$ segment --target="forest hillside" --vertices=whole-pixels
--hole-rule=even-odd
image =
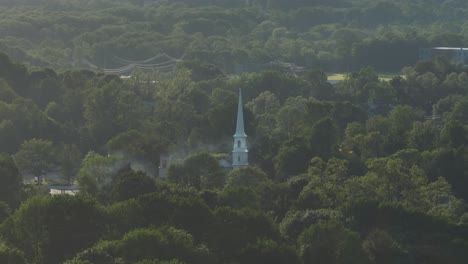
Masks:
[[[374,1],[366,0],[249,0],[237,1],[215,0],[115,0],[64,1],[60,0],[0,0],[0,47],[12,58],[32,65],[57,69],[72,68],[114,69],[127,65],[121,61],[141,61],[163,53],[177,59],[193,60],[214,64],[228,74],[263,70],[272,64],[290,63],[307,68],[319,68],[325,71],[339,72],[357,70],[362,67],[371,66],[379,71],[398,72],[405,66],[415,65],[420,47],[447,46],[462,47],[468,44],[465,18],[468,12],[468,4],[463,1],[449,0]]]
[[[418,61],[418,48],[434,46],[466,46],[465,18],[468,7],[463,1],[271,0],[174,0],[170,1],[50,0],[0,0],[0,264],[432,264],[465,264],[468,256],[468,67],[444,57]],[[249,165],[234,169],[219,165],[231,161],[240,89],[248,145]],[[342,80],[329,83],[327,72],[344,71]],[[79,189],[74,195],[50,195],[59,187],[64,192]],[[169,161],[164,178],[160,172],[161,160]],[[378,78],[381,71],[397,73],[390,78]]]

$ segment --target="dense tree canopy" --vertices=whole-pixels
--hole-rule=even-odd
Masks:
[[[19,69],[26,80],[48,80],[61,88],[41,97],[28,91],[36,86],[5,78],[1,85],[2,140],[9,144],[2,145],[2,200],[0,211],[3,257],[33,263],[185,263],[193,257],[203,263],[254,263],[267,261],[274,263],[374,263],[433,259],[438,263],[463,263],[466,253],[466,189],[468,185],[467,165],[466,68],[437,61],[405,69],[406,75],[384,82],[371,67],[352,73],[334,86],[323,80],[324,73],[312,71],[297,75],[275,71],[245,74],[231,77],[216,74],[200,77],[201,69],[179,68],[174,73],[162,74],[137,73],[128,79],[85,71],[67,71],[59,74],[51,70],[31,70],[7,60],[6,68]],[[252,166],[230,171],[219,166],[229,158],[235,122],[237,87],[243,87],[246,126]],[[45,187],[35,186],[27,175],[39,176],[61,172],[66,180],[79,185],[82,194],[76,197],[44,196]],[[167,159],[168,178],[158,178],[159,157]],[[426,243],[439,250],[430,253],[420,248]],[[405,217],[410,217],[412,225],[403,224]],[[140,245],[147,245],[147,241],[154,241],[144,251]],[[433,236],[441,237],[440,243],[432,241]]]
[[[28,0],[16,1],[4,0],[1,7],[0,48],[16,59],[26,61],[32,65],[56,68],[118,68],[164,53],[176,58],[193,61],[216,65],[223,71],[207,66],[196,66],[196,76],[218,76],[220,72],[233,73],[271,68],[281,68],[292,69],[288,63],[309,67],[324,67],[328,70],[339,71],[354,69],[369,65],[383,71],[397,71],[416,62],[419,48],[434,46],[467,46],[467,36],[463,26],[467,5],[459,1],[408,1],[404,2],[356,0],[311,1],[263,0],[234,1],[218,0],[137,1],[123,0],[96,0],[79,3],[75,1],[46,0],[36,1]],[[40,91],[53,91],[61,88],[51,80],[35,83],[35,95],[49,97]],[[25,69],[17,66],[8,73],[17,82],[25,82],[20,77]],[[156,60],[147,67],[165,70],[172,68],[160,60]]]
[[[418,62],[418,48],[436,46],[464,46],[468,43],[463,25],[468,7],[463,1],[277,0],[230,1],[226,0],[118,1],[2,0],[0,6],[0,68],[0,246],[0,263],[85,264],[291,263],[296,264],[321,263],[398,263],[465,264],[468,256],[468,68],[443,57]],[[231,156],[239,87],[242,91],[250,166],[232,170],[226,166]],[[81,192],[75,195],[48,195],[50,184],[77,184]],[[342,80],[327,81],[329,71],[347,71]],[[389,78],[382,78],[382,71],[403,73]],[[47,180],[39,187],[33,177]]]

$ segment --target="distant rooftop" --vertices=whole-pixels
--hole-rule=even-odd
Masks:
[[[64,194],[75,195],[79,192],[79,187],[75,185],[52,185],[48,186],[49,189],[49,193],[52,195]]]
[[[468,48],[458,47],[433,47],[429,48],[421,48],[419,51],[419,59],[424,60],[430,60],[441,56],[446,58],[454,62],[463,64],[464,65],[468,65]]]
[[[49,189],[64,190],[79,190],[79,187],[76,185],[49,185],[48,187]]]
[[[430,49],[443,50],[461,50],[468,51],[468,48],[456,47],[433,47]]]

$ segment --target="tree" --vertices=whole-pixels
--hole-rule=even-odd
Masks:
[[[292,97],[287,99],[287,100],[281,109],[277,112],[276,117],[277,125],[279,130],[282,134],[286,135],[288,139],[299,136],[305,135],[308,129],[307,122],[306,118],[308,117],[307,99],[302,97],[298,97],[292,98]]]
[[[56,159],[53,145],[51,141],[40,139],[32,139],[26,141],[22,143],[20,148],[14,156],[15,161],[19,169],[24,173],[30,173],[36,177],[37,177],[37,184],[40,185],[42,184],[42,176],[55,166]]]
[[[138,126],[145,115],[145,110],[140,98],[130,91],[126,89],[122,83],[115,81],[106,84],[98,89],[89,89],[85,102],[83,115],[86,122],[85,124],[91,135],[97,144],[103,144],[109,140],[112,136],[116,134]]]
[[[251,208],[233,209],[226,207],[221,207],[213,211],[217,221],[210,229],[210,233],[207,244],[220,255],[220,262],[239,262],[242,251],[249,244],[253,245],[260,239],[270,239],[274,241],[279,241],[280,237],[279,233],[275,227],[271,218],[262,212]],[[231,239],[226,239],[227,236]]]
[[[341,212],[337,210],[327,209],[312,210],[308,209],[303,211],[288,211],[286,215],[280,224],[280,231],[283,236],[290,242],[294,242],[298,239],[300,234],[307,228],[314,224],[321,223],[331,222],[335,222],[341,220],[342,218]]]
[[[384,158],[371,159],[367,161],[368,173],[364,176],[350,179],[346,184],[347,200],[368,200],[370,196],[374,200],[382,202],[390,202],[401,205],[405,208],[424,213],[450,221],[455,221],[461,216],[463,203],[452,195],[450,186],[446,180],[442,178],[429,182],[425,174],[414,162],[404,161],[401,158],[395,157]]]
[[[36,196],[23,203],[19,209],[12,215],[12,220],[8,224],[8,239],[11,244],[24,251],[28,260],[32,261],[39,264],[46,263],[57,263],[71,257],[80,251],[90,246],[96,242],[102,234],[104,225],[104,217],[102,209],[98,206],[96,202],[88,197],[80,196],[58,195],[56,196]]]
[[[347,75],[345,79],[337,85],[337,93],[344,98],[354,103],[362,103],[367,102],[368,98],[368,91],[364,88],[368,88],[367,84],[372,83],[379,83],[378,76],[374,69],[370,67],[362,68],[359,72],[354,72]]]
[[[178,70],[173,78],[164,80],[161,80],[160,88],[156,90],[155,96],[158,103],[156,105],[154,111],[154,116],[158,121],[168,123],[175,123],[178,127],[173,133],[178,136],[177,141],[188,136],[190,132],[195,126],[200,119],[200,117],[196,111],[196,107],[194,103],[194,98],[191,93],[193,89],[193,82],[191,79],[191,73],[185,69],[183,70]]]
[[[299,254],[304,264],[314,263],[321,264],[358,263],[364,262],[362,249],[360,248],[359,234],[348,229],[338,223],[328,222],[330,223],[319,223],[311,226],[305,230],[300,236],[298,241],[299,249]]]
[[[422,119],[422,114],[414,108],[410,106],[403,106],[399,105],[393,109],[388,118],[390,123],[390,127],[388,133],[389,137],[388,148],[390,153],[402,148],[407,145],[408,141],[408,134],[411,130],[415,121]]]
[[[13,63],[7,55],[3,53],[0,53],[0,77],[5,79],[12,88],[19,94],[25,96],[26,92],[28,80],[27,75],[27,70],[25,66],[21,64]]]
[[[117,260],[108,253],[102,249],[98,248],[90,248],[78,254],[77,255],[76,257],[71,260],[65,262],[64,264],[88,264],[93,263],[112,264],[116,264],[116,262],[120,260],[117,259]]]
[[[193,186],[198,189],[212,188],[221,188],[224,184],[224,178],[223,173],[218,163],[217,159],[208,153],[207,152],[195,154],[189,157],[184,161],[183,166],[179,166],[179,170],[174,167],[168,171],[168,177],[171,181]]]
[[[385,82],[380,82],[378,83],[372,83],[371,87],[367,87],[366,90],[368,90],[369,95],[368,99],[368,103],[370,104],[377,105],[392,105],[396,103],[396,93],[393,87],[389,84]]]
[[[125,168],[119,171],[117,178],[113,184],[112,190],[112,194],[113,198],[117,201],[122,201],[142,195],[147,193],[156,192],[157,188],[153,179],[148,176],[143,172],[139,171],[134,171],[130,168]]]
[[[0,155],[0,201],[7,203],[11,205],[18,201],[20,190],[21,192],[22,181],[22,177],[17,168],[13,160],[10,156],[4,155]]]
[[[191,73],[192,80],[197,81],[213,79],[221,77],[225,77],[222,71],[214,65],[213,64],[209,64],[198,61],[184,61],[181,66],[181,67],[185,68],[190,69]],[[203,29],[206,30],[206,28]]]
[[[86,194],[97,196],[103,199],[107,196],[114,178],[118,171],[122,166],[114,156],[108,156],[106,157],[94,152],[89,152],[84,158],[82,162],[81,167],[78,173],[77,181],[80,187],[80,191]]]
[[[257,124],[257,130],[262,130],[255,133],[263,132],[261,133],[267,135],[272,132],[276,124],[275,115],[279,110],[280,106],[279,101],[276,96],[272,92],[267,91],[260,94],[246,105],[246,108],[250,109],[255,117]]]
[[[352,206],[345,209],[345,215],[353,215],[354,217],[350,223],[353,227],[367,235],[363,242],[363,249],[370,259],[374,253],[376,257],[389,257],[383,262],[392,260],[396,263],[412,263],[416,260],[420,260],[425,262],[442,263],[448,261],[452,263],[463,263],[466,252],[467,245],[462,242],[455,242],[454,237],[464,237],[458,231],[452,232],[447,229],[456,225],[441,219],[437,220],[433,217],[421,212],[404,209],[403,206],[392,203],[377,203],[369,200],[365,201],[354,201]],[[378,230],[381,230],[388,234],[376,234],[370,235]],[[368,245],[366,241],[369,238],[373,239]],[[432,235],[438,236],[438,239],[432,239]],[[392,252],[397,254],[387,255]],[[375,247],[379,244],[379,248]]]
[[[164,141],[170,139],[159,139],[162,135],[156,131],[147,123],[144,128],[139,130],[134,130],[134,129],[118,134],[108,141],[106,145],[109,152],[115,155],[125,156],[139,160],[150,160],[154,161],[158,160],[161,153],[165,148],[166,142]]]
[[[10,248],[4,245],[0,245],[0,262],[6,264],[25,264],[27,263],[23,253],[20,251],[16,249],[12,248]]]
[[[345,65],[345,68],[349,70],[350,65],[349,65],[352,53],[353,46],[362,41],[362,32],[352,29],[346,28],[335,30],[334,34],[336,41],[336,48],[338,55],[342,58]]]
[[[210,125],[211,129],[217,131],[214,136],[218,137],[224,135],[231,135],[232,132],[235,131],[235,122],[231,122],[235,115],[237,108],[237,102],[236,100],[237,96],[235,92],[219,88],[213,90],[210,98],[211,106],[207,113],[207,118]],[[247,119],[246,112],[244,112],[244,117],[246,121]],[[231,117],[233,118],[226,118]]]
[[[242,186],[231,186],[224,189],[222,193],[220,193],[220,200],[223,205],[234,209],[249,208],[256,209],[260,209],[260,198],[253,188]]]
[[[34,100],[36,104],[42,108],[46,106],[49,102],[58,101],[63,91],[63,83],[58,79],[56,74],[52,71],[46,69],[44,75],[50,75],[48,76],[42,76],[39,78],[33,78],[36,76],[41,74],[36,72],[31,73],[31,84],[29,90],[28,96]]]
[[[265,115],[273,115],[279,110],[280,106],[279,100],[277,98],[275,94],[269,91],[266,91],[261,93],[255,98],[246,105],[247,108],[251,109],[251,110],[255,117],[259,117]]]
[[[206,236],[207,230],[211,230],[210,227],[214,225],[215,220],[211,211],[201,198],[196,195],[194,189],[189,189],[182,186],[175,186],[169,190],[162,190],[156,193],[150,193],[136,197],[136,203],[131,199],[124,202],[119,206],[115,205],[115,215],[121,216],[120,225],[131,230],[136,227],[155,226],[171,226],[185,230],[191,233],[197,238]]]
[[[146,259],[135,263],[136,264],[185,264],[185,263],[181,261],[176,259],[170,260],[157,260],[153,259],[153,260]]]
[[[333,156],[336,149],[337,137],[338,137],[337,133],[337,129],[333,122],[330,118],[325,118],[315,123],[312,127],[312,131],[310,137],[310,147],[313,154],[320,157],[325,159],[329,158]]]
[[[93,248],[100,249],[115,258],[119,257],[126,261],[133,263],[147,259],[153,259],[168,260],[179,259],[184,262],[198,264],[206,264],[215,263],[211,254],[205,246],[196,244],[191,234],[185,231],[171,227],[164,227],[158,229],[150,228],[133,230],[126,234],[121,240],[105,241],[100,242]]]
[[[18,96],[15,91],[11,88],[7,82],[2,79],[0,81],[0,96],[1,100],[7,103],[11,103],[12,101],[18,97]]]
[[[329,159],[326,165],[320,158],[316,157],[310,161],[310,165],[308,169],[308,173],[310,180],[308,184],[302,190],[297,200],[297,205],[301,208],[315,209],[324,208],[335,208],[346,201],[345,192],[344,190],[346,181],[349,177],[348,172],[348,163],[347,161],[334,158]]]
[[[330,114],[331,117],[338,128],[338,131],[343,131],[349,123],[354,122],[364,123],[367,118],[367,113],[362,108],[348,102],[338,102],[333,103],[333,107]],[[320,121],[326,114],[322,114],[315,120]]]
[[[82,155],[80,151],[76,145],[72,144],[62,144],[59,150],[58,156],[58,162],[64,177],[69,185],[73,184],[73,180],[78,172],[81,163]]]
[[[250,188],[257,189],[261,187],[265,184],[271,183],[266,174],[257,167],[247,166],[249,167],[242,167],[234,170],[229,173],[227,177],[227,182],[226,187],[246,187]]]
[[[311,154],[306,140],[302,138],[293,138],[284,142],[278,152],[278,153],[274,159],[275,163],[275,169],[279,178],[281,179],[297,175],[306,171],[307,167],[307,163],[310,159]]]
[[[1,202],[0,200],[0,224],[4,222],[3,221],[9,217],[11,213],[10,207],[5,202]]]
[[[280,264],[296,264],[300,263],[298,256],[293,248],[285,244],[269,239],[259,239],[254,243],[250,244],[245,248],[242,251],[240,258],[240,263],[251,264],[263,263]]]
[[[438,141],[438,130],[435,123],[429,120],[424,122],[417,121],[413,123],[413,128],[408,134],[408,145],[413,148],[415,148],[421,151],[434,149],[433,148],[437,145]]]
[[[319,100],[332,100],[335,95],[335,91],[333,88],[332,84],[328,82],[327,76],[324,72],[316,70],[310,70],[305,73],[303,78],[307,81],[309,86],[308,89],[310,92],[309,96],[313,97]]]
[[[371,263],[380,264],[380,263],[385,264],[402,263],[405,256],[404,250],[400,244],[387,232],[384,230],[376,229],[369,233],[369,234],[363,242],[362,245],[363,250],[367,256]]]
[[[440,135],[441,137],[441,141],[446,143],[450,146],[454,148],[464,146],[468,143],[467,130],[466,126],[461,123],[462,122],[456,121],[449,121],[443,128]]]

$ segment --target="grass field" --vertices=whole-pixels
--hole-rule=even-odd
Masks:
[[[335,82],[343,81],[345,78],[347,74],[345,73],[330,73],[332,74],[328,74],[328,81]],[[399,75],[400,74],[383,73],[381,74],[379,74],[379,79],[383,81],[389,81],[394,77]]]

